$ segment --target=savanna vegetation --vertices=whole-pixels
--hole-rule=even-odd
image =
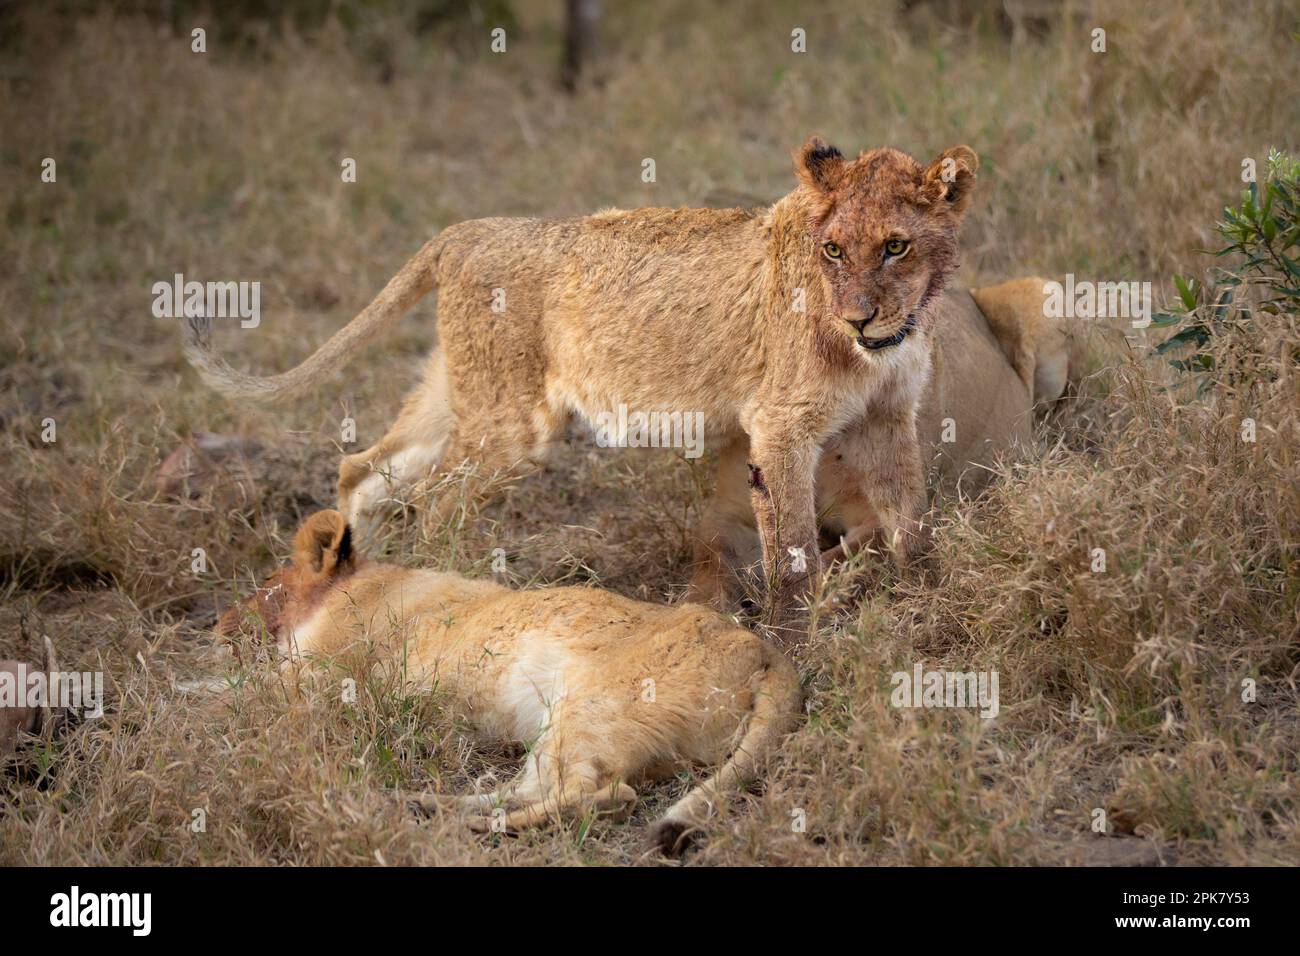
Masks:
[[[279,16],[256,4],[202,5],[12,4],[0,8],[0,594],[0,656],[42,661],[48,635],[64,668],[106,673],[107,713],[29,738],[0,774],[0,863],[605,864],[652,862],[639,831],[685,782],[651,789],[629,825],[591,820],[515,837],[472,837],[454,817],[417,817],[392,796],[400,788],[459,792],[511,769],[519,754],[468,746],[438,699],[413,695],[392,678],[357,672],[359,699],[344,705],[331,678],[288,685],[263,667],[239,669],[211,649],[214,615],[278,559],[303,514],[331,505],[343,418],[355,420],[358,449],[382,435],[437,334],[432,298],[343,374],[286,408],[231,404],[204,388],[183,360],[176,323],[153,315],[151,284],[174,276],[261,281],[261,325],[222,328],[218,344],[238,367],[286,369],[352,316],[431,233],[461,219],[493,215],[569,216],[608,206],[704,204],[724,190],[772,198],[793,187],[789,153],[814,131],[847,151],[890,143],[921,157],[964,142],[981,154],[980,188],[964,229],[963,283],[981,286],[1025,274],[1153,283],[1159,318],[1095,358],[1095,373],[1039,423],[1035,447],[1006,463],[981,497],[940,501],[931,577],[905,581],[879,562],[858,562],[830,579],[800,664],[809,715],[758,790],[722,818],[685,864],[1300,863],[1298,344],[1296,13],[1294,5],[1072,3],[606,4],[599,52],[567,94],[560,85],[561,3],[501,3],[305,4]],[[490,575],[495,548],[517,586],[591,582],[649,601],[674,600],[689,576],[690,530],[708,488],[708,467],[662,451],[602,449],[577,428],[551,468],[443,525],[394,522],[383,547],[395,560]],[[1000,673],[1000,714],[891,707],[890,675],[924,667]],[[191,495],[159,491],[158,468],[185,439],[202,432],[241,438],[243,450]],[[222,672],[238,685],[226,704],[178,694],[177,682]],[[190,29],[207,24],[207,53],[192,52]],[[491,53],[488,32],[505,24],[507,52]],[[793,28],[806,30],[807,53],[791,52]],[[643,158],[656,159],[656,182],[642,181]],[[56,159],[57,181],[42,182],[44,158]]]

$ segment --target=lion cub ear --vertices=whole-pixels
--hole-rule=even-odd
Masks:
[[[333,575],[351,566],[355,558],[352,546],[350,528],[342,514],[334,510],[326,510],[310,515],[295,534],[293,564],[303,570],[328,575]]]
[[[969,204],[979,162],[977,154],[968,146],[962,145],[947,149],[936,158],[924,172],[922,192],[928,202],[946,202],[956,213],[963,214]]]
[[[796,175],[803,184],[821,192],[830,192],[838,185],[845,165],[844,157],[838,149],[828,144],[819,137],[813,136],[795,153],[794,162]]]

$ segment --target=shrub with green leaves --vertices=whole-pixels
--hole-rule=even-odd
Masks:
[[[1224,220],[1216,224],[1216,230],[1228,244],[1213,254],[1231,265],[1212,267],[1208,283],[1174,274],[1179,300],[1172,310],[1153,316],[1152,327],[1177,327],[1177,332],[1155,349],[1161,355],[1192,346],[1191,356],[1172,359],[1170,364],[1181,371],[1205,375],[1216,369],[1212,343],[1227,331],[1245,326],[1248,330],[1259,315],[1300,314],[1300,175],[1300,161],[1280,151],[1270,150],[1263,182],[1250,182],[1237,208],[1225,207]]]

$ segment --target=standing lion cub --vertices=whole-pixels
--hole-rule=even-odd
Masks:
[[[917,404],[929,373],[933,309],[958,263],[958,229],[975,180],[978,157],[965,145],[947,150],[926,167],[893,148],[872,149],[851,160],[814,137],[794,157],[798,187],[766,210],[655,209],[611,210],[572,220],[485,219],[458,223],[425,244],[363,312],[296,369],[267,379],[239,374],[210,350],[207,319],[188,320],[187,353],[206,381],[228,394],[271,400],[285,397],[341,362],[435,287],[439,289],[439,347],[392,428],[374,447],[343,459],[338,480],[339,507],[362,535],[401,486],[468,462],[485,472],[520,472],[541,463],[574,412],[591,423],[616,411],[702,413],[707,443],[723,449],[739,434],[748,437],[751,500],[762,542],[765,578],[777,586],[777,608],[816,584],[820,570],[813,480],[824,443],[851,422],[862,421],[863,452],[852,480],[902,562],[919,530],[926,496],[915,426]]]
[[[270,635],[286,660],[328,657],[361,645],[379,662],[402,667],[405,679],[424,691],[436,688],[482,737],[523,743],[529,747],[524,771],[498,791],[460,799],[474,830],[517,829],[584,812],[621,812],[637,800],[631,784],[668,777],[689,766],[715,767],[714,775],[673,804],[652,831],[656,844],[673,853],[727,793],[752,780],[798,719],[802,694],[796,673],[779,651],[711,610],[692,604],[668,609],[585,586],[519,591],[449,573],[409,569],[367,560],[352,547],[350,528],[338,511],[310,515],[295,536],[293,561],[270,577],[252,598],[226,611],[215,630],[230,637],[251,617],[254,635]]]

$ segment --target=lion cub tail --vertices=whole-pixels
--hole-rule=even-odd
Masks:
[[[252,376],[234,369],[213,350],[210,339],[211,321],[210,317],[182,317],[181,322],[185,355],[207,385],[226,395],[262,402],[280,401],[300,392],[325,372],[336,370],[361,347],[388,328],[436,286],[438,260],[444,245],[441,234],[428,241],[398,272],[368,306],[297,367],[282,373],[266,377]]]
[[[651,830],[650,841],[668,856],[682,851],[692,832],[706,820],[714,806],[730,792],[736,791],[759,778],[766,760],[777,751],[783,738],[794,730],[802,709],[803,694],[797,673],[789,662],[777,649],[764,644],[764,669],[755,689],[753,704],[743,733],[734,751],[710,778],[691,790],[673,805]]]

